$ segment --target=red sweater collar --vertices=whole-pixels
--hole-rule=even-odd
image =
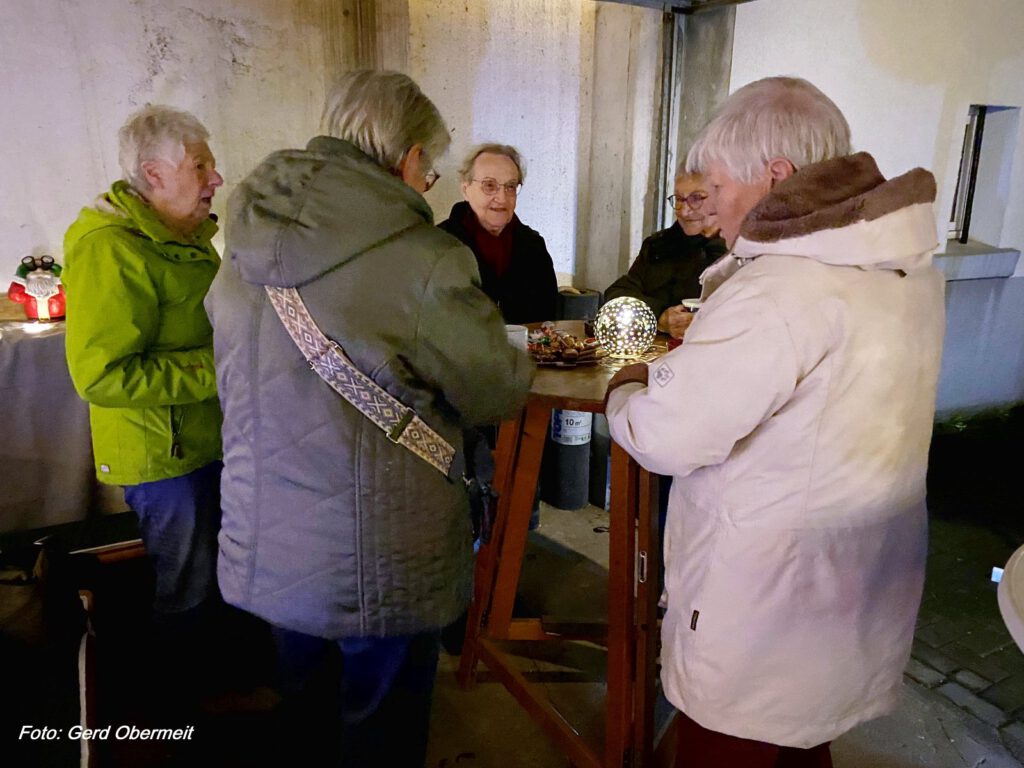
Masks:
[[[486,264],[498,279],[502,277],[511,263],[513,246],[514,231],[518,224],[518,219],[515,215],[506,227],[497,235],[493,235],[482,226],[472,208],[467,206],[462,223],[469,234],[472,242],[474,252],[482,266]]]

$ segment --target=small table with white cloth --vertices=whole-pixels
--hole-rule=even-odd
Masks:
[[[92,458],[88,405],[78,397],[72,385],[65,358],[63,322],[40,323],[17,320],[22,307],[2,298],[0,302],[0,424],[5,432],[0,447],[0,532],[22,529],[32,529],[85,519],[96,506],[97,487]]]

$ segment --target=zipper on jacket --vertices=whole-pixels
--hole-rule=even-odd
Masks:
[[[692,631],[696,631],[698,619],[699,619],[699,610],[694,610],[691,617],[690,628]]]

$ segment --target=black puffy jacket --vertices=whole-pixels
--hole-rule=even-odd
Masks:
[[[512,260],[505,274],[499,279],[490,268],[475,252],[483,289],[499,307],[506,323],[521,324],[554,320],[557,300],[557,281],[552,261],[543,238],[538,232],[517,220],[513,236]],[[459,202],[453,206],[448,219],[437,226],[458,238],[473,250],[472,237],[461,222],[469,210],[468,202]]]
[[[659,319],[665,309],[678,304],[685,298],[698,298],[701,293],[698,279],[703,271],[728,251],[722,238],[708,238],[701,235],[688,236],[684,233],[677,222],[670,227],[657,232],[644,240],[639,254],[626,274],[615,281],[605,292],[605,301],[624,296],[636,297],[648,304]]]

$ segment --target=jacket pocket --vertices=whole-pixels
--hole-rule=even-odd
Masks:
[[[180,460],[183,456],[181,441],[181,434],[183,423],[186,413],[186,408],[174,405],[168,406],[168,423],[167,458],[171,460]]]

